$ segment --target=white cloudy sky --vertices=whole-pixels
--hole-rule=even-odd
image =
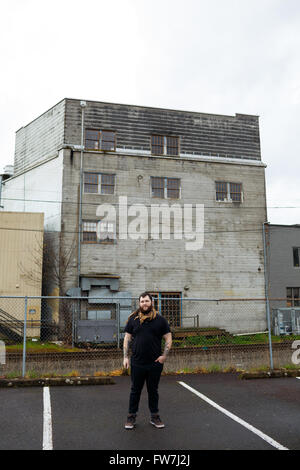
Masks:
[[[299,137],[300,105],[300,0],[170,0],[43,0],[1,0],[0,8],[1,94],[0,132],[1,136],[0,168],[13,162],[15,131],[66,97],[170,108],[230,115],[237,113],[260,115],[262,159],[266,164],[268,218],[271,223],[289,224],[300,223],[300,141]]]

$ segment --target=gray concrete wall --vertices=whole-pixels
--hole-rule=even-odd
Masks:
[[[224,157],[230,157],[261,160],[260,149],[259,125],[258,116],[238,114],[234,116],[228,116],[173,110],[88,101],[85,110],[85,128],[116,130],[117,136],[117,148],[124,148],[141,150],[150,152],[150,139],[152,134],[180,136],[180,152],[190,154],[218,155]],[[81,141],[81,135],[79,131],[81,124],[81,113],[80,100],[66,99],[66,119],[65,142],[79,145]]]
[[[15,175],[23,172],[27,169],[56,155],[58,150],[64,144],[64,130],[65,108],[65,100],[63,100],[49,110],[25,126],[19,129],[16,133],[15,148],[14,171]]]
[[[270,298],[286,298],[286,287],[300,287],[300,267],[293,267],[293,247],[300,247],[300,226],[269,225],[268,234],[267,238],[269,242],[268,251],[269,279],[269,292]],[[277,308],[287,306],[286,301],[271,301],[271,307]]]
[[[116,190],[114,196],[83,194],[83,220],[100,220],[96,215],[97,207],[104,203],[113,204],[118,212],[119,196],[128,196],[128,208],[134,203],[144,204],[149,211],[151,204],[204,204],[205,235],[203,248],[197,251],[186,251],[186,240],[151,240],[150,236],[145,240],[119,240],[117,226],[117,242],[113,244],[82,244],[82,257],[81,274],[88,276],[99,274],[121,275],[120,290],[130,291],[136,297],[144,290],[155,291],[181,292],[187,297],[214,298],[251,298],[264,297],[264,270],[262,224],[266,219],[264,167],[258,166],[208,162],[135,156],[107,155],[88,152],[84,154],[84,170],[116,174]],[[201,314],[201,326],[213,325],[236,331],[262,331],[265,327],[265,303],[252,305],[246,304],[228,304],[222,309],[205,310],[197,306],[186,310],[183,316]],[[74,243],[74,233],[67,233],[71,227],[77,231],[79,182],[80,154],[75,152],[71,160],[70,152],[65,151],[64,168],[64,186],[62,217],[63,225],[66,232],[64,238],[66,245]],[[181,179],[181,200],[165,200],[150,197],[150,176],[176,177]],[[219,180],[241,182],[243,186],[243,204],[216,202],[215,181]],[[73,287],[76,282],[77,269],[75,265],[68,275],[68,287]]]

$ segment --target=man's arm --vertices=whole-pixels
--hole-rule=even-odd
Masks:
[[[164,363],[171,348],[172,344],[172,333],[170,332],[163,335],[163,337],[165,340],[165,345],[163,355],[158,357],[158,359],[154,362],[159,362]]]
[[[128,369],[129,367],[129,345],[131,341],[132,337],[132,335],[131,334],[126,332],[125,335],[123,345],[123,364],[124,368]]]

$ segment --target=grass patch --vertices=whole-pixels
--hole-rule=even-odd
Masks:
[[[222,336],[197,336],[187,337],[182,340],[174,339],[172,345],[174,348],[195,347],[201,347],[219,345],[231,345],[268,344],[269,338],[267,333],[263,333],[261,334],[255,334],[251,335],[235,336],[229,334]],[[300,340],[300,336],[290,335],[292,336],[271,336],[272,343],[281,343],[292,342],[295,340]]]
[[[44,352],[42,353],[49,352],[51,353],[56,352],[70,352],[83,351],[78,348],[73,348],[69,345],[63,345],[61,346],[54,343],[28,340],[26,343],[26,351],[34,353]],[[8,345],[6,347],[6,352],[23,352],[23,343],[18,343],[20,344]]]
[[[300,363],[299,365],[293,364],[287,364],[289,365],[285,365],[281,367],[279,368],[281,368],[289,370],[300,370]]]

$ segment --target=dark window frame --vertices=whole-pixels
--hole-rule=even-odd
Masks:
[[[287,287],[286,290],[287,303],[287,307],[299,307],[300,305],[300,287]]]
[[[154,303],[154,307],[161,315],[165,317],[169,324],[174,327],[180,327],[182,322],[182,292],[150,292],[153,298]],[[175,318],[173,315],[175,312]]]
[[[83,244],[115,244],[116,242],[116,224],[115,222],[111,222],[98,220],[84,219],[83,221],[82,219],[82,229],[81,240]],[[97,225],[98,223],[107,224],[112,224],[113,226],[113,231],[109,230],[103,231],[109,233],[113,233],[113,238],[107,238],[103,240],[99,239],[97,236]],[[85,226],[85,224],[95,224],[95,231],[84,230]],[[95,235],[90,240],[86,238],[88,233],[91,233]]]
[[[174,156],[179,157],[180,155],[180,137],[178,136],[163,135],[157,134],[151,134],[150,140],[151,154],[155,156],[166,156],[170,157]],[[176,149],[173,153],[172,149]]]
[[[116,150],[116,132],[115,130],[107,129],[102,129],[88,128],[86,129],[85,130],[85,150],[99,151],[103,152],[107,151],[111,152],[115,152]],[[113,149],[111,148],[103,148],[103,142],[113,142]],[[97,145],[91,146],[87,145],[87,142],[92,142],[96,143],[97,141]],[[90,132],[90,135],[95,134],[96,139],[87,138],[87,135],[88,137]],[[113,139],[108,139],[108,134],[113,134]]]
[[[155,198],[166,199],[181,199],[181,178],[166,177],[150,176],[150,181],[151,197]],[[161,180],[163,183],[163,185],[158,185],[154,187],[153,184],[154,180]],[[171,184],[172,180],[173,182],[178,181],[178,186],[177,188],[169,187],[173,185]],[[160,190],[162,195],[155,195],[153,190]],[[176,191],[178,192],[178,196],[170,196],[171,193]]]
[[[110,195],[114,195],[115,194],[116,186],[116,175],[114,174],[110,174],[106,173],[89,171],[85,171],[84,173],[83,182],[84,194]],[[105,177],[109,177],[113,178],[113,184],[110,184],[106,182],[103,182],[104,179],[105,181]],[[86,190],[88,186],[92,186],[97,187],[97,191],[95,192]],[[86,181],[86,177],[91,179],[92,182],[93,176],[97,177],[97,182],[91,183],[88,181]],[[113,191],[111,192],[103,192],[103,188],[107,188],[109,187],[113,189]]]
[[[223,181],[215,181],[215,186],[216,202],[233,203],[244,203],[243,184],[239,182],[230,182],[221,180]]]
[[[300,247],[293,247],[293,265],[295,268],[299,268],[300,266]]]

